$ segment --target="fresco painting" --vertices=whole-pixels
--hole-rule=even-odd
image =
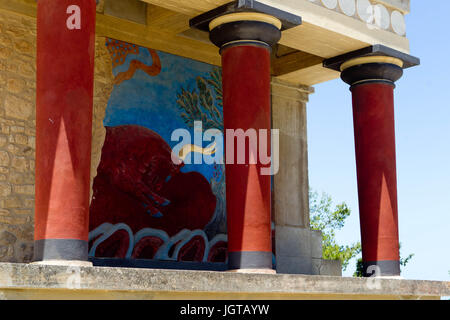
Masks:
[[[106,44],[111,55],[115,85],[108,104],[104,121],[106,133],[101,159],[94,182],[90,213],[89,253],[91,257],[164,260],[226,263],[227,257],[226,211],[224,164],[188,164],[183,157],[172,159],[174,146],[179,142],[170,140],[173,130],[181,128],[188,129],[194,137],[194,121],[202,121],[203,129],[215,128],[223,131],[221,73],[218,67],[108,38]],[[208,145],[196,145],[196,152],[208,152]]]

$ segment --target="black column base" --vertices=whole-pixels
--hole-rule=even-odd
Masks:
[[[229,270],[248,269],[272,269],[273,264],[272,263],[272,252],[252,251],[244,251],[240,252],[228,252],[228,266]]]
[[[35,262],[52,260],[75,261],[88,261],[88,242],[86,241],[74,239],[45,239],[41,240],[34,241],[34,257],[33,261]]]
[[[363,277],[373,277],[394,276],[400,276],[400,261],[395,261],[388,260],[384,261],[363,262]]]

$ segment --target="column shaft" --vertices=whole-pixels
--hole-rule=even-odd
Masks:
[[[285,30],[301,24],[301,18],[266,5],[236,1],[202,14],[190,20],[190,25],[198,29],[210,32],[210,39],[220,50],[222,57],[223,89],[223,107],[225,135],[226,185],[228,232],[228,259],[229,269],[244,272],[255,272],[274,273],[272,260],[271,203],[271,169],[277,170],[272,164],[271,137],[270,64],[271,48],[281,39],[281,29]],[[239,142],[229,146],[237,138]]]
[[[36,197],[35,220],[35,261],[52,260],[87,260],[88,221],[89,213],[89,190],[92,118],[95,33],[95,0],[39,0],[37,19],[37,85],[36,120]]]
[[[378,271],[373,266],[378,266],[382,275],[399,275],[399,244],[398,221],[396,163],[394,110],[393,95],[394,85],[381,82],[370,82],[352,86],[355,141],[360,217],[362,248],[365,273],[371,274]]]
[[[226,187],[228,228],[229,264],[231,269],[272,268],[271,230],[271,175],[261,175],[261,168],[268,166],[262,165],[257,155],[257,164],[249,164],[249,152],[258,151],[251,148],[248,140],[244,150],[234,143],[234,154],[245,151],[246,159],[246,164],[237,164],[235,158],[233,164],[226,164]],[[268,147],[268,152],[270,156],[270,139],[271,119],[270,96],[270,50],[267,46],[247,45],[239,45],[225,48],[222,52],[224,106],[224,128],[236,130],[255,130],[258,135],[258,140],[265,138],[259,134],[259,129],[265,129],[268,133],[266,142]],[[226,159],[227,163],[232,159]],[[226,144],[231,142],[226,140]]]
[[[420,59],[381,45],[373,45],[368,47],[325,60],[323,64],[328,68],[341,72],[341,79],[351,86],[353,101],[355,144],[358,186],[362,251],[364,266],[363,274],[367,277],[378,276],[400,276],[398,217],[394,110],[394,94],[395,82],[403,76],[403,70],[420,64]]]

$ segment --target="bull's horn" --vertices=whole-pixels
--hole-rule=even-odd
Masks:
[[[203,148],[199,146],[191,144],[188,144],[182,147],[182,148],[179,152],[178,157],[182,160],[184,161],[188,154],[191,153],[199,153],[205,155],[210,155],[215,154],[216,150],[216,144],[214,141],[209,147]]]

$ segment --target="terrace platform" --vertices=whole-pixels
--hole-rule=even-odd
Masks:
[[[413,299],[428,300],[450,295],[450,282],[420,281],[393,279],[365,278],[350,278],[323,276],[312,276],[277,274],[249,274],[222,272],[143,269],[96,267],[80,267],[48,266],[28,264],[14,264],[2,263],[0,267],[0,299],[40,299],[44,300],[87,299],[107,300],[114,299],[184,299],[189,300],[226,299],[262,299],[266,300],[289,299],[335,299],[339,300],[356,299],[386,299],[390,300]]]

